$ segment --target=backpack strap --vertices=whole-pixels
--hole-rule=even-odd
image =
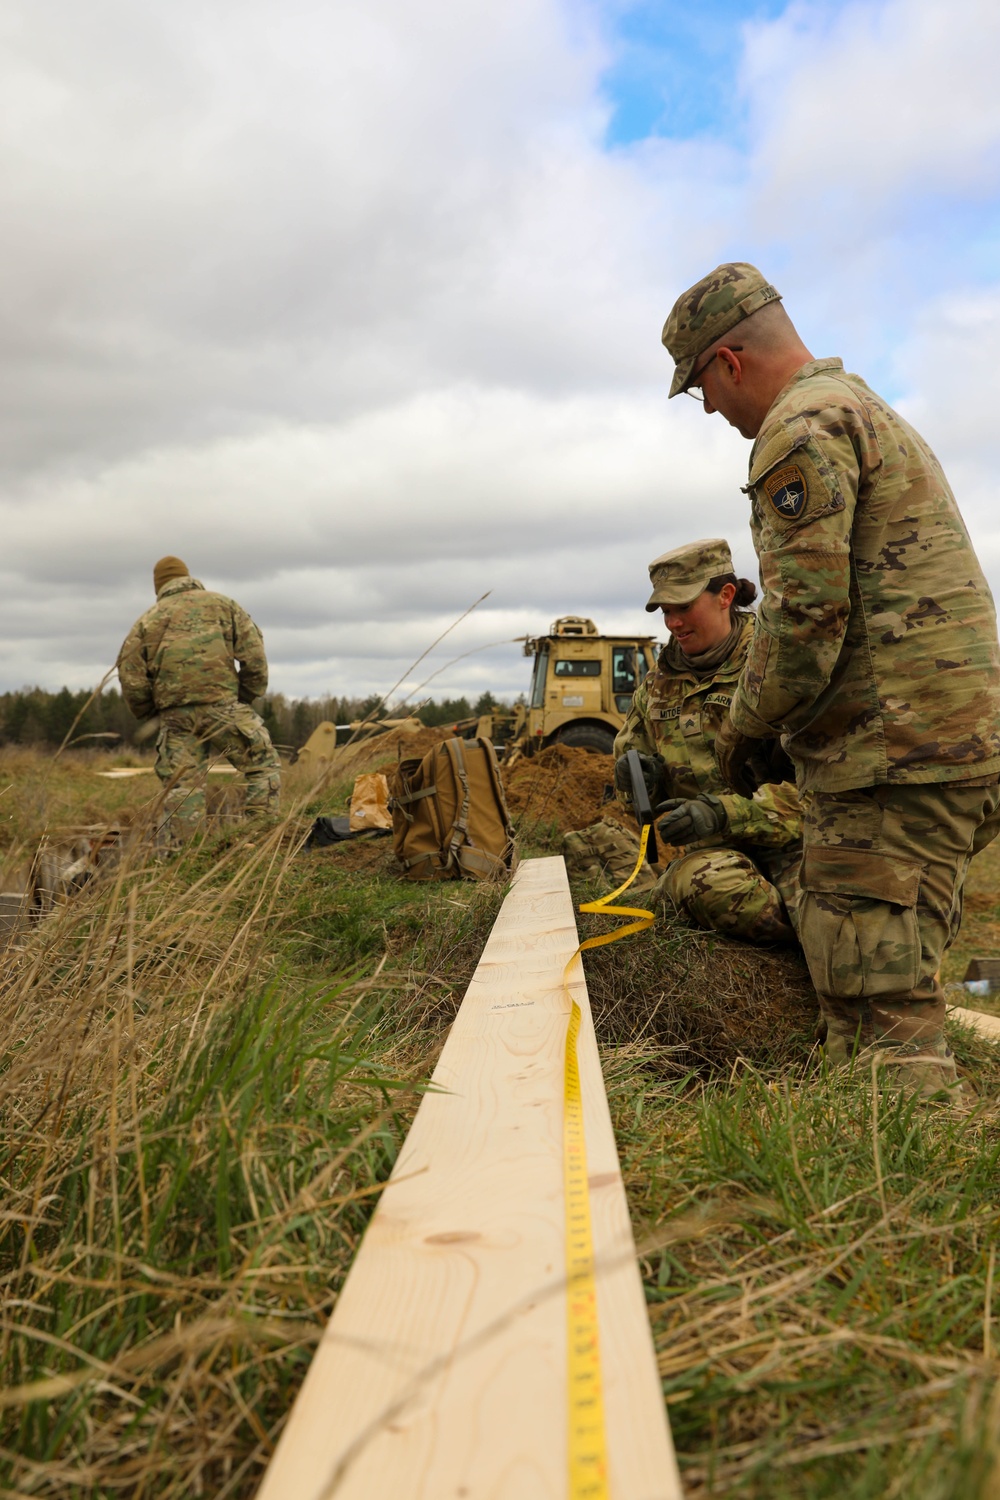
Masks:
[[[513,846],[515,836],[507,804],[495,751],[491,741],[486,738],[481,738],[477,741],[483,748],[487,770],[492,784],[497,805],[502,811],[503,824],[509,843]]]
[[[471,845],[467,844],[459,850],[458,855],[459,864],[463,870],[478,871],[483,877],[491,876],[505,868],[503,859],[485,852]]]
[[[389,800],[388,806],[390,812],[397,808],[401,810],[405,819],[409,822],[413,822],[413,815],[405,810],[410,805],[422,799],[435,795],[437,790],[436,785],[432,785],[419,791],[402,796],[395,796]]]
[[[443,865],[446,869],[461,868],[459,853],[460,847],[468,840],[468,819],[470,804],[470,790],[466,764],[461,740],[453,736],[444,742],[445,749],[451,761],[455,777],[462,790],[462,802],[453,824]]]
[[[439,865],[443,873],[444,867],[440,865],[440,851],[434,850],[419,855],[411,859],[401,858],[404,869],[408,872],[426,863]]]

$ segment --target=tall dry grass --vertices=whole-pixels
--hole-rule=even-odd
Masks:
[[[374,741],[351,749],[322,781],[294,767],[280,825],[223,829],[175,859],[153,858],[148,835],[156,808],[140,783],[96,783],[79,768],[0,761],[0,793],[17,811],[4,847],[27,849],[43,828],[130,812],[145,832],[114,871],[0,955],[0,1290],[0,1495],[57,1497],[250,1497],[255,1489],[503,894],[470,886],[410,887],[396,879],[386,841],[303,856],[300,845],[315,813],[342,811],[353,775],[386,757]],[[999,1500],[997,1264],[1000,1070],[996,1048],[956,1031],[955,1043],[984,1100],[966,1120],[826,1075],[812,1057],[800,967],[661,922],[652,934],[585,955],[665,1392],[688,1495],[847,1500]]]
[[[20,936],[0,957],[0,1118],[2,1122],[0,1244],[3,1494],[43,1495],[222,1496],[251,1494],[366,1222],[373,1196],[390,1168],[427,1052],[425,1035],[407,1047],[405,1020],[386,1046],[384,1023],[388,998],[423,979],[379,969],[377,940],[369,957],[332,968],[295,938],[295,925],[322,910],[324,868],[299,852],[313,807],[342,799],[341,766],[318,782],[293,774],[289,812],[276,827],[230,830],[169,860],[153,855],[156,799],[137,809],[134,835],[116,869]]]

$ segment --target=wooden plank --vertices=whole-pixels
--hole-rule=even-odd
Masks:
[[[152,766],[141,767],[115,768],[93,773],[107,779],[121,779],[144,775],[152,775],[156,769]],[[207,769],[208,775],[236,775],[241,774],[236,768],[226,763],[210,764]]]
[[[425,1095],[259,1491],[258,1500],[383,1500],[567,1500],[569,1496],[563,1144],[564,1051],[569,1007],[562,974],[579,941],[563,860],[552,857],[521,863],[433,1075],[436,1091]],[[578,1047],[595,1252],[611,1500],[678,1500],[681,1490],[665,1413],[581,963],[578,955],[569,969],[570,988],[583,1014]]]
[[[993,1041],[1000,1042],[1000,1016],[992,1015],[962,1006],[954,1006],[949,1009],[949,1015],[971,1027],[984,1036]]]

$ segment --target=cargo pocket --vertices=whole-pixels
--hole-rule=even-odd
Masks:
[[[266,757],[265,749],[256,714],[246,705],[238,703],[227,710],[217,710],[214,716],[215,720],[210,739],[226,757],[234,755],[246,761],[247,765],[254,766],[261,764]]]
[[[916,908],[922,865],[900,858],[849,849],[819,847],[805,850],[801,870],[803,893],[799,916],[799,932],[813,982],[819,993],[849,999],[913,990],[921,976],[921,944]]]

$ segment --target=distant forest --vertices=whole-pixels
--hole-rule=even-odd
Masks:
[[[137,724],[117,689],[109,689],[93,699],[87,690],[50,692],[36,687],[0,694],[0,744],[60,746],[70,735],[69,745],[79,749],[131,745]],[[354,698],[333,696],[319,699],[290,699],[279,693],[267,695],[256,704],[276,744],[298,749],[321,721],[345,724],[370,716],[379,717],[383,707],[378,697]],[[487,691],[472,705],[466,697],[423,703],[414,712],[429,728],[504,706]],[[389,710],[390,716],[400,716],[415,710]]]

